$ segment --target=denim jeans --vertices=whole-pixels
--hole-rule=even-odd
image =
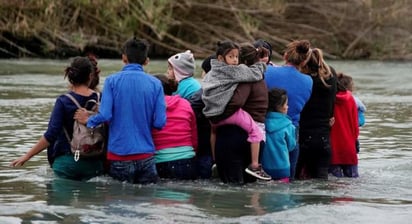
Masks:
[[[166,178],[173,179],[186,180],[195,179],[196,177],[196,172],[194,158],[189,158],[191,159],[183,159],[166,162],[157,163],[156,165],[157,171],[159,175],[160,178]]]
[[[210,179],[212,175],[212,171],[211,169],[213,164],[212,157],[209,155],[204,155],[202,156],[198,156],[196,159],[196,169],[198,177],[202,179]]]
[[[338,177],[349,177],[354,178],[359,177],[358,170],[358,166],[356,165],[331,165],[329,169],[329,171],[333,176]]]
[[[120,181],[126,181],[133,184],[143,184],[156,183],[159,179],[155,164],[154,156],[146,159],[141,160],[123,161],[111,161],[109,172],[109,175],[113,178]]]

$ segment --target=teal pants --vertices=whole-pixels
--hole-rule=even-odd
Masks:
[[[84,181],[103,174],[104,170],[103,161],[100,157],[92,158],[86,158],[88,159],[81,158],[76,162],[73,157],[73,155],[64,155],[56,157],[54,163],[53,162],[52,168],[55,174],[59,177],[74,180]]]

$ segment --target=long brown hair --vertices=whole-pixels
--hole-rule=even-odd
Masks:
[[[324,85],[324,86],[328,87],[331,86],[324,81],[330,78],[332,74],[331,69],[325,62],[323,57],[323,53],[321,49],[317,48],[314,48],[307,62],[304,66],[300,67],[300,71],[303,73],[308,74],[315,77],[318,76],[321,80]]]

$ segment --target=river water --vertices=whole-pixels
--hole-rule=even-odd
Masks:
[[[34,157],[21,168],[9,168],[10,162],[24,153],[40,138],[46,128],[55,97],[67,90],[67,83],[63,78],[63,71],[68,61],[46,60],[0,60],[0,223],[266,223],[412,223],[412,120],[411,116],[412,96],[412,63],[367,61],[330,61],[336,70],[345,72],[353,76],[357,87],[355,94],[367,105],[366,124],[360,131],[361,150],[359,154],[359,167],[360,177],[356,179],[342,178],[331,178],[327,181],[313,180],[299,181],[289,184],[260,182],[243,186],[231,186],[223,184],[217,179],[202,181],[188,181],[184,182],[164,181],[156,185],[143,186],[121,183],[104,176],[85,182],[62,180],[55,178],[48,164],[45,151]],[[103,79],[110,73],[119,70],[122,66],[119,60],[99,60]],[[153,61],[146,70],[153,73],[162,73],[166,71],[166,61]]]

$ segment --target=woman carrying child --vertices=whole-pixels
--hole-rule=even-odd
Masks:
[[[250,114],[240,108],[229,114],[224,112],[232,98],[239,83],[244,82],[257,82],[263,80],[263,74],[266,68],[265,64],[259,61],[263,54],[268,53],[261,48],[255,48],[251,44],[253,55],[255,60],[241,61],[246,64],[239,64],[239,54],[240,46],[231,41],[219,42],[216,54],[217,59],[211,59],[211,69],[204,79],[203,92],[202,98],[205,104],[203,111],[205,115],[212,123],[211,143],[212,149],[212,155],[214,158],[214,150],[216,138],[216,127],[230,124],[240,126],[249,133],[248,141],[251,142],[251,162],[245,171],[249,174],[263,180],[270,180],[271,178],[264,172],[259,163],[260,142],[265,139],[264,134],[264,124],[260,122],[260,127],[253,119]],[[223,114],[226,116],[221,116]]]

